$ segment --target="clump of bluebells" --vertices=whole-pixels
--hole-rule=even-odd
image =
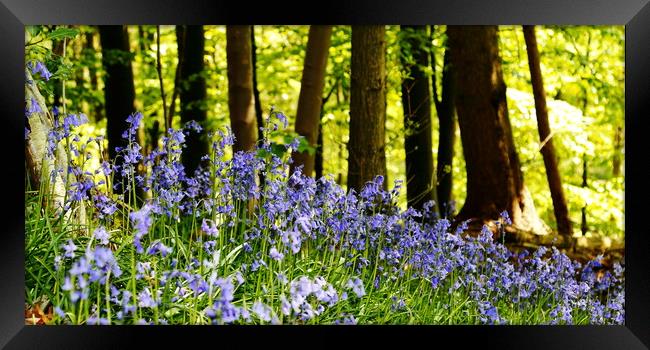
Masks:
[[[122,134],[129,146],[119,149],[120,164],[100,160],[98,169],[87,169],[81,160],[91,157],[84,147],[64,140],[80,140],[73,130],[88,119],[77,115],[59,116],[64,122],[56,123],[50,139],[52,150],[62,141],[77,157],[70,158],[65,211],[75,210],[83,203],[87,213],[85,222],[72,231],[63,226],[51,226],[57,239],[51,296],[57,324],[359,324],[371,323],[454,324],[622,324],[624,320],[623,267],[617,264],[612,272],[601,272],[599,258],[582,266],[553,247],[515,254],[493,239],[487,227],[476,237],[464,234],[466,222],[454,229],[450,221],[436,217],[433,202],[424,206],[424,210],[400,209],[396,201],[402,183],[396,182],[392,191],[385,190],[380,175],[358,192],[344,190],[329,177],[314,179],[303,175],[300,168],[289,175],[290,153],[296,150],[300,142],[278,143],[287,118],[279,112],[272,112],[261,131],[265,137],[252,152],[230,152],[235,137],[227,130],[208,135],[213,142],[202,164],[192,175],[180,163],[187,135],[203,131],[196,122],[168,131],[159,148],[144,156],[135,138],[143,116],[137,113],[128,117],[130,127]],[[138,188],[146,195],[139,201],[123,193],[135,193]],[[33,239],[49,240],[51,236],[27,235]],[[500,224],[509,223],[505,212]],[[63,221],[74,219],[62,213]]]

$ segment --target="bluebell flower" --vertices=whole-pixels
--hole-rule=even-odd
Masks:
[[[110,242],[109,241],[110,236],[108,232],[103,226],[98,226],[93,232],[94,238],[100,242],[100,244],[106,245]]]
[[[273,247],[270,249],[269,256],[273,259],[279,261],[280,261],[284,258],[284,254],[280,253],[276,248],[277,247]]]
[[[271,308],[267,305],[258,301],[256,301],[253,305],[252,309],[253,313],[257,315],[261,320],[267,322],[271,321],[271,312],[272,314]]]
[[[31,70],[32,74],[34,74],[38,73],[48,82],[52,75],[47,68],[43,62],[39,61],[37,61],[35,65],[30,62]]]
[[[203,219],[202,223],[201,228],[202,231],[209,236],[214,237],[218,237],[219,231],[218,229],[212,220],[207,219]]]
[[[77,247],[72,241],[73,240],[68,240],[67,244],[66,244],[62,246],[65,251],[64,253],[64,257],[69,258],[74,258],[75,256],[75,251]]]
[[[363,281],[357,277],[353,277],[348,280],[346,286],[347,288],[352,289],[355,294],[360,298],[364,296],[365,295],[365,291],[363,283]]]

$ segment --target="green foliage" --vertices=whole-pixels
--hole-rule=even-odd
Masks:
[[[536,28],[552,132],[564,188],[575,230],[579,230],[581,208],[586,204],[589,231],[618,237],[623,235],[623,171],[614,176],[615,159],[624,159],[624,139],[619,146],[615,141],[617,130],[624,128],[624,28],[620,26],[549,26]],[[53,101],[55,86],[66,80],[67,107],[72,110],[82,110],[93,120],[101,120],[103,89],[100,48],[96,27],[76,27],[30,26],[26,28],[26,60],[41,60],[53,74],[51,81],[38,83],[49,104]],[[521,26],[501,26],[499,33],[499,43],[508,95],[509,113],[526,183],[530,190],[540,215],[553,227],[554,219],[537,130],[525,44]],[[309,26],[254,26],[257,62],[256,68],[262,108],[266,114],[272,107],[286,112],[290,127],[294,122]],[[324,89],[325,102],[321,119],[323,142],[323,173],[332,175],[339,184],[345,186],[347,173],[350,78],[351,26],[335,26],[333,30]],[[144,113],[145,139],[151,144],[150,134],[157,120],[161,133],[164,125],[160,87],[156,65],[156,26],[129,26],[132,53],[115,58],[132,60],[136,92],[136,108]],[[401,82],[405,73],[401,60],[405,32],[398,26],[387,26],[387,99],[386,132],[387,184],[405,177],[404,125],[401,101]],[[207,98],[202,105],[208,112],[207,129],[216,130],[229,125],[225,26],[205,26],[205,77],[207,84]],[[160,26],[161,68],[168,109],[173,95],[178,53],[174,26]],[[440,96],[446,38],[444,26],[434,26],[433,30],[417,37],[431,50],[435,60],[432,67],[422,67],[434,80]],[[466,180],[460,133],[457,127],[453,167],[453,197],[459,210],[464,201]],[[432,107],[433,157],[437,162],[438,122],[436,112]],[[67,40],[65,57],[52,53],[53,42]],[[588,187],[581,188],[583,154],[588,163]],[[90,32],[95,38],[94,50],[86,47],[84,36]],[[180,102],[176,101],[174,127],[179,127]],[[93,71],[97,76],[97,85],[93,86],[88,82]],[[316,150],[302,143],[299,149],[312,153]],[[97,135],[102,135],[103,120],[96,125]],[[406,204],[405,193],[397,199],[403,208]],[[275,140],[280,144],[288,144],[282,138]]]

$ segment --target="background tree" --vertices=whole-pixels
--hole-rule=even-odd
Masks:
[[[128,128],[127,117],[135,112],[134,102],[135,98],[135,93],[131,63],[131,56],[129,46],[129,38],[126,26],[116,25],[101,25],[99,29],[102,52],[102,62],[105,74],[104,80],[105,108],[107,121],[106,132],[108,143],[108,150],[110,158],[116,161],[117,166],[122,163],[122,159],[116,157],[115,147],[124,147],[128,144],[121,134]],[[115,190],[120,194],[123,190],[119,172],[114,172],[114,184],[118,185]]]
[[[386,107],[386,49],[385,26],[352,26],[350,111],[348,173],[347,183],[349,189],[359,190],[366,182],[371,180],[378,175],[386,176],[385,133]]]
[[[455,214],[451,205],[453,184],[453,168],[454,148],[456,136],[456,129],[455,106],[454,100],[455,96],[455,83],[453,77],[453,68],[450,63],[450,51],[445,47],[443,59],[442,70],[439,74],[441,77],[441,90],[440,97],[438,93],[435,55],[433,50],[431,50],[431,65],[434,73],[432,76],[433,97],[439,122],[438,156],[436,165],[437,195],[438,208],[442,217],[448,217]],[[434,28],[432,25],[431,31],[433,35]],[[443,46],[447,45],[446,39]]]
[[[316,147],[318,138],[321,113],[321,107],[323,100],[322,96],[327,64],[328,54],[331,40],[332,26],[327,26],[311,25],[309,35],[304,62],[303,72],[296,116],[295,131],[300,135],[305,137],[310,146]],[[312,176],[314,171],[315,159],[315,155],[306,151],[301,152],[296,152],[292,153],[293,163],[291,166],[291,171],[298,166],[303,165],[303,173],[308,176]]]
[[[534,26],[523,26],[524,37],[526,42],[529,67],[530,71],[538,126],[538,130],[541,144],[541,152],[543,157],[546,170],[547,179],[552,199],[557,226],[559,233],[565,235],[572,235],[572,230],[558,166],[549,123],[545,92],[540,64],[540,60]]]
[[[435,199],[435,177],[432,150],[431,107],[431,97],[428,77],[424,72],[429,66],[429,55],[427,26],[401,26],[402,41],[400,45],[402,50],[401,58],[405,76],[402,81],[401,88],[404,117],[405,160],[407,196],[408,205],[417,209],[421,209],[423,204]]]
[[[228,103],[230,114],[230,119],[231,125],[235,138],[234,150],[252,150],[257,140],[257,130],[253,91],[251,52],[251,26],[227,26],[226,31],[226,43],[228,78]]]
[[[206,82],[203,74],[204,66],[204,33],[203,26],[197,25],[189,25],[184,28],[184,37],[183,50],[178,53],[183,56],[178,60],[183,62],[180,69],[180,117],[183,124],[193,120],[206,129],[206,124],[207,114],[205,105],[206,95]],[[182,161],[187,173],[192,175],[198,167],[201,161],[201,157],[208,154],[208,141],[204,133],[200,133],[190,132],[186,139],[186,145],[187,147],[182,156]]]
[[[506,86],[503,80],[500,57],[498,51],[497,26],[449,26],[447,30],[451,55],[451,62],[454,67],[457,85],[456,104],[467,173],[467,196],[464,204],[457,217],[458,220],[473,219],[498,219],[500,212],[506,210],[511,218],[513,226],[521,230],[539,233],[546,233],[546,228],[537,215],[532,199],[524,184],[518,156],[514,145],[506,101]]]

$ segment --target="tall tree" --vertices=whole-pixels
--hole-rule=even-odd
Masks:
[[[445,48],[443,59],[443,66],[441,74],[441,92],[439,97],[436,81],[436,64],[433,50],[431,50],[431,63],[434,73],[432,76],[433,97],[439,122],[439,132],[438,157],[436,165],[437,195],[438,206],[442,217],[448,217],[454,214],[451,206],[453,182],[453,171],[454,144],[456,139],[455,96],[455,83],[453,77],[453,68],[450,62],[450,50]]]
[[[253,91],[251,40],[251,26],[229,26],[226,27],[226,35],[227,41],[226,45],[228,80],[228,91],[230,119],[232,129],[235,137],[234,150],[252,150],[257,140],[257,130]]]
[[[351,51],[351,80],[350,113],[348,171],[347,183],[349,189],[360,190],[366,182],[371,180],[378,175],[386,176],[385,135],[386,101],[386,52],[385,29],[384,25],[369,25],[365,26],[352,26]]]
[[[206,93],[206,82],[203,74],[204,66],[204,30],[202,25],[189,25],[184,27],[184,40],[182,50],[178,53],[183,56],[178,59],[183,62],[180,68],[180,75],[181,79],[180,90],[180,117],[183,124],[193,120],[204,128],[207,117],[205,105]],[[201,157],[208,154],[208,141],[206,137],[206,133],[199,133],[191,132],[186,139],[187,148],[183,151],[182,161],[187,173],[192,175],[199,166],[201,162]]]
[[[102,52],[102,62],[105,74],[104,81],[105,109],[107,120],[107,135],[109,155],[117,166],[123,163],[122,157],[116,157],[117,153],[114,147],[124,147],[128,144],[121,134],[128,128],[127,117],[135,112],[134,102],[135,93],[127,27],[120,25],[101,25],[99,29]],[[119,172],[114,172],[115,191],[122,194],[124,187]]]
[[[93,93],[98,90],[98,74],[95,59],[96,50],[95,45],[95,32],[93,28],[89,28],[89,30],[85,34],[85,38],[84,49],[87,50],[87,54],[92,57],[91,63],[87,67],[89,75],[90,82],[90,86]],[[101,103],[98,102],[96,98],[92,98],[91,102],[93,113],[93,118],[96,122],[103,119],[103,113]]]
[[[421,25],[419,26],[401,26],[401,63],[406,72],[401,84],[402,102],[404,117],[405,139],[405,157],[407,192],[408,205],[417,209],[421,209],[423,204],[435,199],[435,177],[432,150],[431,109],[431,97],[428,78],[425,72],[429,65],[429,56],[427,46],[427,26]]]
[[[251,48],[252,64],[253,86],[253,90],[255,109],[256,119],[258,128],[264,126],[263,116],[263,112],[260,97],[260,93],[258,88],[257,73],[257,47],[256,43],[254,26],[251,26]],[[258,133],[258,141],[263,137],[262,133]],[[262,179],[263,174],[260,174],[261,178]],[[262,183],[265,181],[259,181]]]
[[[558,232],[564,235],[572,235],[572,230],[571,223],[569,216],[568,209],[564,195],[552,138],[548,116],[545,92],[540,64],[540,57],[537,45],[535,30],[534,26],[524,25],[523,29],[527,50],[528,59],[536,111],[538,129],[541,145],[541,150],[546,170],[546,175],[550,190]]]
[[[503,78],[498,50],[497,26],[449,26],[447,30],[452,63],[457,83],[456,106],[466,164],[467,178],[467,195],[465,203],[457,216],[458,220],[471,219],[488,220],[497,219],[502,211],[506,210],[511,218],[513,226],[521,230],[547,234],[547,229],[537,214],[531,197],[524,184],[518,156],[514,144],[508,114],[506,98],[506,87]]]
[[[321,113],[321,107],[323,100],[322,94],[324,85],[328,54],[331,41],[332,26],[313,25],[310,27],[304,63],[303,72],[297,110],[295,126],[295,131],[306,138],[310,146],[316,147],[319,134],[319,128]],[[293,162],[291,166],[291,173],[295,167],[303,165],[303,174],[309,176],[313,175],[315,164],[315,155],[308,152],[294,152],[292,155]]]

